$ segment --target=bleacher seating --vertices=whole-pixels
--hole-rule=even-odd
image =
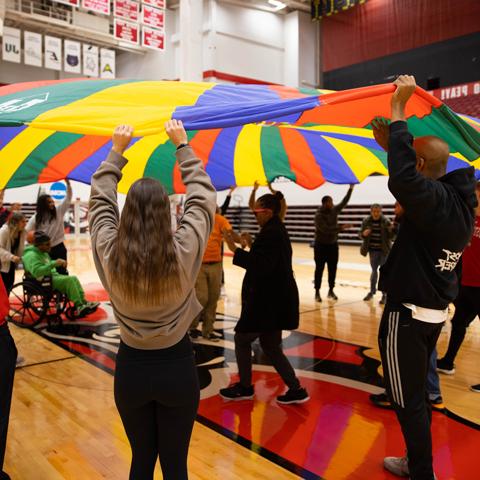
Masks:
[[[309,243],[314,241],[315,226],[314,221],[317,206],[289,206],[285,220],[285,224],[289,233],[291,240],[295,242]],[[363,220],[370,212],[370,205],[347,205],[339,216],[339,224],[353,224],[354,228],[339,234],[339,243],[344,244],[360,244],[361,240],[357,235]],[[244,231],[254,234],[258,231],[258,226],[251,210],[247,207],[232,207],[227,210],[226,216],[230,222],[235,231]],[[394,205],[383,205],[383,212],[388,218],[393,219],[394,215]]]

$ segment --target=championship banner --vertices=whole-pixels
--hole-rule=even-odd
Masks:
[[[138,24],[133,23],[118,19],[114,19],[114,37],[120,40],[135,44],[139,44],[139,28]]]
[[[164,51],[165,47],[165,34],[163,30],[159,30],[144,26],[142,29],[142,46],[145,47],[161,51]]]
[[[145,5],[149,5],[154,7],[159,8],[165,9],[166,5],[166,1],[164,0],[142,0],[142,3]]]
[[[137,1],[129,0],[114,0],[114,17],[121,18],[130,21],[135,22],[139,22],[140,12],[140,5]]]
[[[164,14],[165,14],[164,10],[153,7],[147,5],[143,5],[142,12],[142,23],[151,27],[158,28],[164,28]]]
[[[45,36],[45,68],[61,71],[62,45],[62,41],[59,37]]]
[[[82,8],[99,13],[106,15],[110,15],[110,0],[82,0]]]
[[[16,63],[20,63],[21,59],[21,32],[19,29],[8,27],[4,27],[3,31],[2,46],[2,56],[3,60]]]
[[[24,31],[24,64],[29,65],[40,67],[42,66],[42,34],[26,31]]]
[[[72,6],[73,7],[79,7],[80,5],[80,0],[53,0],[54,2]]]
[[[104,79],[114,79],[116,70],[115,63],[115,51],[110,49],[100,48],[100,77]]]
[[[99,50],[97,46],[87,44],[83,44],[83,74],[92,77],[99,77]]]
[[[72,73],[81,73],[81,63],[80,59],[81,51],[81,46],[80,42],[65,40],[64,43],[64,71]]]

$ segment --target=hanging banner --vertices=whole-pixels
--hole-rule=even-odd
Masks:
[[[115,79],[115,51],[113,50],[101,48],[100,51],[100,77],[106,79]]]
[[[139,28],[138,24],[133,23],[118,19],[114,19],[114,34],[115,38],[131,43],[135,44],[139,44]]]
[[[65,40],[64,43],[64,71],[72,73],[81,73],[81,61],[80,57],[81,53],[80,48],[81,50],[80,42]]]
[[[45,36],[45,68],[61,71],[62,46],[62,42],[60,38],[49,36]]]
[[[142,29],[142,46],[153,49],[163,51],[165,48],[165,34],[163,30],[159,30],[144,26]]]
[[[142,23],[149,26],[156,28],[164,28],[164,10],[153,7],[147,5],[143,5],[142,12]]]
[[[159,8],[165,9],[166,5],[166,4],[165,0],[142,0],[143,5],[144,4],[153,6]]]
[[[54,2],[69,5],[75,7],[79,7],[80,5],[80,0],[53,0]]]
[[[41,67],[42,65],[42,34],[26,31],[24,31],[24,64],[29,65]]]
[[[138,22],[140,15],[140,5],[137,1],[129,0],[114,0],[114,16],[120,18],[134,22]]]
[[[3,31],[2,46],[2,56],[3,60],[16,63],[20,63],[21,59],[21,32],[19,29],[8,27],[4,27]]]
[[[106,15],[110,15],[110,0],[82,0],[82,8],[92,11],[100,13]]]
[[[98,64],[99,60],[99,50],[97,46],[87,44],[83,44],[83,74],[92,77],[99,77],[99,68]]]

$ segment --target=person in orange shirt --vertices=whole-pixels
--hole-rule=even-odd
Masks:
[[[190,336],[195,339],[200,335],[200,331],[198,330],[199,322],[202,321],[202,331],[201,333],[204,338],[217,343],[221,337],[213,331],[213,327],[216,316],[216,307],[220,295],[222,275],[222,248],[224,235],[232,233],[234,237],[239,243],[243,243],[242,238],[234,232],[228,220],[220,214],[220,209],[217,207],[213,229],[208,241],[202,262],[202,266],[198,275],[195,287],[197,297],[203,308],[202,312],[195,318],[190,327]]]

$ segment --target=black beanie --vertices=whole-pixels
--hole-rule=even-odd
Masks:
[[[41,231],[36,231],[34,235],[34,245],[37,246],[45,243],[51,240],[50,239],[50,238],[45,232]]]

